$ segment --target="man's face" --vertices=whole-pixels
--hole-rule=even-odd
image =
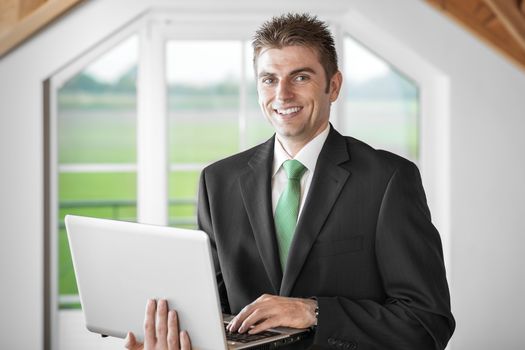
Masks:
[[[261,50],[256,62],[257,72],[257,87],[260,105],[264,113],[273,126],[280,139],[302,147],[320,133],[327,126],[329,119],[331,102],[336,100],[339,92],[342,80],[340,72],[336,73],[329,83],[329,88],[327,93],[327,81],[325,72],[316,52],[312,48],[301,46],[288,46],[280,49],[272,48]]]

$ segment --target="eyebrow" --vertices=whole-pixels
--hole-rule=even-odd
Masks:
[[[312,74],[316,74],[316,71],[313,69],[309,67],[302,67],[291,71],[289,75],[294,75],[298,73],[305,72],[307,72]],[[271,76],[275,76],[275,74],[273,73],[262,71],[258,76],[259,78],[264,77]]]
[[[316,74],[316,71],[313,69],[309,67],[305,67],[301,68],[294,70],[290,73],[290,75],[294,75],[298,73],[304,72],[313,73],[311,74]]]

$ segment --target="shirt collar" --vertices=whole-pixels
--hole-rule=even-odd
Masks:
[[[330,128],[328,124],[327,127],[318,135],[304,146],[296,155],[293,159],[300,161],[309,171],[314,172],[318,157],[325,142],[328,136]],[[276,140],[274,143],[274,151],[273,168],[272,177],[278,172],[285,160],[292,159],[283,147],[276,134]]]

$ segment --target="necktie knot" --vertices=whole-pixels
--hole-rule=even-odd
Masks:
[[[306,170],[307,168],[300,162],[294,159],[290,160],[288,160],[283,163],[283,167],[288,178],[288,179],[293,180],[300,180],[300,179]]]

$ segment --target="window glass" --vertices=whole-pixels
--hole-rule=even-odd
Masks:
[[[238,120],[239,114],[239,91],[241,59],[241,41],[174,41],[167,42],[167,65],[168,99],[170,159],[171,163],[204,163],[219,159],[236,152],[239,146]]]
[[[102,56],[66,82],[60,89],[58,93],[58,156],[60,164],[77,163],[126,163],[135,162],[136,156],[136,103],[137,37],[132,37]]]
[[[245,42],[244,51],[245,66],[246,70],[245,74],[246,78],[246,114],[246,134],[245,136],[247,148],[254,146],[266,140],[273,135],[274,131],[272,126],[259,107],[257,89],[253,64],[253,51],[250,42]]]
[[[169,196],[170,200],[169,207],[169,211],[170,225],[178,227],[197,228],[196,209],[196,201],[200,171],[175,171],[170,173],[169,180]]]
[[[166,52],[166,64],[169,129],[169,156],[172,169],[169,176],[169,224],[181,227],[196,227],[196,202],[199,172],[204,165],[235,153],[239,150],[240,79],[241,79],[242,42],[238,41],[172,40],[167,43]]]
[[[136,173],[132,170],[136,161],[136,82],[138,39],[134,35],[98,58],[69,80],[57,92],[58,150],[58,197],[59,201],[58,234],[58,284],[60,308],[80,308],[78,294],[64,223],[64,215],[71,214],[134,221],[136,220]]]
[[[344,110],[345,114],[341,124],[342,131],[367,143],[375,148],[386,149],[417,162],[418,150],[419,88],[414,82],[351,37],[345,35],[344,42],[344,64],[343,68],[344,80]]]
[[[59,196],[60,200],[59,215],[59,267],[59,295],[64,296],[78,294],[74,273],[71,263],[69,248],[64,222],[65,215],[70,214],[95,217],[135,221],[136,215],[136,173],[61,173],[59,177]],[[61,306],[68,307],[68,300],[76,300],[68,297]]]

